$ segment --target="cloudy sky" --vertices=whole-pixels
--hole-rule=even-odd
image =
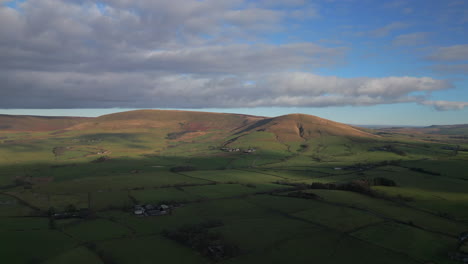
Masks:
[[[468,123],[468,2],[464,0],[416,0],[410,1],[340,0],[107,0],[0,0],[0,113],[15,114],[95,115],[129,109],[148,108],[192,109],[211,111],[247,113],[270,116],[294,112],[313,114],[338,121],[357,124],[411,124],[420,125],[458,123]]]

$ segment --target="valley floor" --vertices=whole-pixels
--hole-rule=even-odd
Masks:
[[[406,138],[370,140],[333,137],[325,137],[294,143],[279,141],[262,131],[241,138],[228,146],[242,149],[255,148],[255,153],[225,152],[207,134],[197,135],[184,141],[171,139],[153,140],[163,136],[139,131],[130,133],[59,134],[43,133],[4,133],[0,148],[0,243],[2,263],[122,263],[301,263],[461,263],[449,257],[462,252],[467,245],[459,242],[460,234],[468,230],[468,152],[453,150],[454,143],[410,141]],[[134,215],[134,205],[170,205],[167,215],[155,216]]]

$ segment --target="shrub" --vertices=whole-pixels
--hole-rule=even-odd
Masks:
[[[373,185],[378,186],[396,186],[395,180],[394,182],[393,180],[386,178],[382,177],[378,177],[373,179]]]
[[[321,198],[319,195],[312,193],[308,193],[300,191],[295,191],[297,192],[292,192],[288,193],[288,196],[293,197],[301,198],[303,199],[307,199],[322,200],[322,196]]]

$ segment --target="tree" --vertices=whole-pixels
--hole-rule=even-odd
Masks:
[[[47,212],[48,216],[51,217],[56,213],[56,209],[54,207],[50,207]]]
[[[54,230],[56,229],[56,223],[54,218],[50,218],[49,221],[49,229]]]
[[[71,212],[69,213],[75,212],[77,211],[76,207],[72,204],[69,204],[65,209],[66,212]]]

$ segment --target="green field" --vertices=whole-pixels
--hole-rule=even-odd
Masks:
[[[115,117],[102,117],[81,130],[45,131],[1,131],[0,150],[0,243],[3,263],[103,263],[331,263],[422,263],[457,264],[447,256],[453,252],[466,251],[466,244],[457,245],[458,234],[468,231],[468,155],[462,151],[456,152],[447,147],[457,145],[466,147],[468,142],[443,135],[429,134],[435,141],[426,141],[427,133],[412,137],[396,132],[378,136],[342,131],[339,125],[315,127],[314,119],[301,118],[292,120],[292,124],[303,124],[299,135],[282,123],[286,117],[254,123],[241,116],[224,116],[213,121],[204,121],[196,114],[179,122],[175,119],[148,115],[151,125],[110,129],[121,121]],[[146,204],[175,206],[168,214],[157,216],[138,216],[133,213],[133,206]],[[64,219],[56,216],[68,212],[85,212],[85,214]],[[241,151],[226,151],[221,148],[239,148]],[[183,242],[176,239],[184,235],[190,237]],[[256,150],[247,154],[246,149]]]

